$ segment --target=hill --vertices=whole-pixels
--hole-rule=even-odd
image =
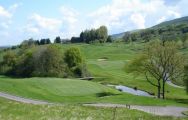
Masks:
[[[188,36],[188,35],[186,35],[188,32],[188,16],[186,17],[184,17],[168,21],[164,22],[161,23],[152,27],[140,30],[129,31],[118,34],[115,34],[111,36],[115,39],[118,39],[123,38],[126,42],[133,41],[150,41],[152,39],[170,40],[178,40],[183,39],[184,36]]]
[[[184,17],[183,17],[172,20],[163,22],[159,24],[152,27],[153,28],[158,28],[171,25],[185,24],[188,24],[188,16]]]

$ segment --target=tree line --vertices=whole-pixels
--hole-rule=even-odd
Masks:
[[[24,49],[19,50],[18,52],[12,51],[7,51],[3,58],[2,62],[0,64],[0,74],[2,74],[17,77],[84,77],[88,75],[90,75],[89,74],[86,67],[85,61],[79,49],[74,47],[69,48],[63,52],[61,52],[60,48],[55,45],[49,45],[47,46],[35,47]]]
[[[71,43],[99,43],[112,42],[112,37],[110,36],[108,36],[108,31],[106,26],[101,26],[97,29],[86,30],[82,32],[81,32],[79,37],[72,37],[71,39]]]
[[[186,44],[188,47],[188,41],[185,40],[188,38],[188,24],[173,24],[171,25],[159,27],[154,27],[142,30],[135,31],[131,32],[126,32],[123,37],[123,40],[126,42],[132,42],[139,41],[150,42],[148,41],[153,40],[170,41],[181,41],[184,46]]]

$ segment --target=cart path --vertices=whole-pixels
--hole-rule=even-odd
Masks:
[[[165,116],[183,117],[184,115],[183,116],[182,112],[187,111],[188,111],[188,108],[184,107],[167,106],[148,106],[134,105],[130,105],[130,109],[134,109],[142,111],[156,115]],[[128,106],[127,105],[117,104],[109,104],[103,103],[99,103],[97,104],[83,104],[86,106],[102,107],[114,107],[112,108],[119,107],[128,108]]]
[[[22,97],[9,94],[8,93],[0,92],[0,97],[1,97],[11,100],[24,103],[33,104],[37,104],[35,105],[41,104],[39,105],[44,104],[53,104],[46,101],[38,100],[30,99]]]
[[[148,106],[134,105],[130,105],[130,109],[134,109],[142,111],[156,115],[167,116],[171,116],[180,117],[185,116],[181,113],[184,111],[188,111],[188,108],[184,107],[165,106]],[[30,99],[29,98],[25,98],[17,96],[2,92],[0,92],[0,97],[7,98],[5,99],[13,100],[19,102],[31,104],[40,105],[50,105],[54,104],[55,105],[59,103],[51,103],[46,101]],[[120,107],[127,108],[127,106],[122,104],[111,104],[103,103],[99,103],[97,104],[83,104],[83,106],[87,106],[100,107]]]

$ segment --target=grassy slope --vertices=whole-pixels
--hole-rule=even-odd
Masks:
[[[33,78],[19,79],[15,79],[1,76],[0,79],[0,90],[6,92],[30,98],[45,100],[51,101],[54,102],[72,102],[70,101],[77,102],[87,102],[91,100],[95,100],[97,98],[97,94],[104,93],[109,93],[116,94],[120,93],[120,92],[113,89],[94,82],[85,81],[76,79],[70,79],[50,78]]]
[[[69,105],[63,106],[57,105],[59,106],[41,105],[37,105],[25,104],[11,101],[0,98],[0,119],[3,120],[53,120],[70,120],[74,119],[79,120],[105,120],[109,120],[113,118],[114,110],[114,108],[103,108],[89,107],[85,107],[77,105]],[[117,108],[116,113],[115,119],[118,120],[126,120],[124,119],[131,120],[136,120],[140,119],[149,120],[176,120],[186,120],[186,118],[161,117],[157,116],[156,116],[139,111],[135,110],[129,110],[125,108]]]
[[[92,46],[82,47],[83,51],[84,51],[87,58],[89,69],[95,77],[96,76],[104,77],[104,79],[96,79],[96,81],[104,83],[121,84],[126,85],[132,87],[136,87],[143,90],[150,92],[154,92],[156,95],[156,88],[154,88],[146,81],[144,76],[142,75],[136,75],[125,73],[124,69],[124,65],[130,61],[134,58],[136,54],[140,54],[139,53],[144,45],[145,44],[138,44],[128,45],[122,44],[112,45],[108,44],[104,46]],[[169,98],[176,99],[176,98],[183,99],[188,99],[188,97],[183,89],[175,88],[168,85],[166,85],[166,90],[170,93],[166,93],[168,99]],[[109,59],[105,61],[98,61],[97,59],[102,57],[108,57]],[[188,50],[184,50],[183,52],[187,54]],[[101,51],[99,52],[93,52],[95,51]]]
[[[125,103],[133,104],[156,105],[180,105],[179,103],[183,103],[182,105],[188,104],[188,97],[183,89],[174,88],[167,85],[167,89],[170,93],[167,93],[167,98],[172,100],[159,100],[151,98],[136,96],[127,94],[123,94],[109,97],[100,98],[96,97],[96,93],[103,92],[107,90],[99,90],[99,84],[88,82],[82,82],[80,85],[78,80],[70,80],[69,83],[65,83],[66,80],[61,79],[41,78],[22,79],[0,78],[0,90],[27,97],[41,99],[58,102],[102,102]],[[86,58],[86,61],[88,65],[89,69],[93,76],[102,77],[94,80],[95,82],[104,83],[119,84],[126,85],[132,87],[137,87],[140,89],[150,92],[156,92],[156,89],[151,86],[145,79],[144,76],[136,76],[132,74],[125,73],[123,69],[125,64],[141,51],[144,45],[145,44],[131,44],[127,45],[123,44],[106,44],[101,46],[99,45],[75,44],[69,45],[59,45],[60,49],[64,50],[68,47],[72,46],[76,46],[80,48]],[[109,59],[105,61],[98,61],[98,59],[106,56]],[[94,86],[88,86],[88,84],[92,84]],[[104,85],[103,88],[108,89]],[[68,88],[75,88],[73,90]],[[186,49],[184,52],[186,53]]]

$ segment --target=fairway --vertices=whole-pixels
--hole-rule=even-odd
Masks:
[[[58,102],[68,99],[75,98],[77,97],[77,99],[87,97],[84,99],[89,98],[96,98],[98,95],[103,94],[119,94],[120,92],[111,88],[104,86],[94,82],[92,82],[76,79],[71,79],[51,78],[39,78],[13,79],[6,77],[1,76],[0,79],[0,90],[6,92],[21,96],[28,98],[32,98],[37,99],[46,100]]]
[[[152,92],[156,94],[156,88],[150,85],[145,79],[144,75],[136,75],[129,73],[125,73],[124,67],[129,61],[133,59],[135,55],[142,51],[144,44],[118,44],[114,43],[112,44],[94,45],[82,44],[60,45],[56,45],[61,49],[59,50],[65,51],[68,47],[73,46],[80,48],[82,53],[85,57],[88,68],[91,75],[98,78],[91,81],[88,81],[70,78],[71,79],[59,78],[31,78],[19,79],[2,76],[0,78],[0,89],[1,91],[10,93],[14,95],[22,96],[28,98],[43,100],[54,102],[73,103],[94,103],[98,102],[113,103],[128,104],[151,105],[176,105],[181,106],[188,105],[188,97],[184,89],[172,87],[173,86],[166,85],[169,92],[165,94],[168,99],[164,100],[133,95],[124,93],[118,91],[113,88],[108,87],[101,84],[112,84],[123,85],[131,87],[136,87],[139,89],[152,93]],[[104,58],[104,57],[108,59],[101,61],[97,59]]]

